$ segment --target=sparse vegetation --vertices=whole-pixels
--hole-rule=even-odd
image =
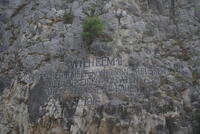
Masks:
[[[66,11],[64,15],[64,23],[67,24],[72,24],[73,22],[74,16],[71,11],[69,12]]]
[[[86,18],[86,19],[83,23],[83,32],[80,34],[82,35],[83,39],[87,45],[91,45],[92,42],[102,34],[104,26],[100,18],[96,16],[92,16],[94,17],[90,17]]]
[[[194,119],[196,123],[195,127],[194,125],[193,128],[193,134],[200,134],[200,126],[199,128],[200,124],[200,113],[198,113],[194,115]]]

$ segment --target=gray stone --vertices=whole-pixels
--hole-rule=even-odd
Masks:
[[[129,66],[132,67],[133,70],[137,69],[138,66],[140,66],[140,61],[137,57],[131,56],[130,55],[128,62]]]
[[[28,103],[28,107],[29,117],[31,122],[37,122],[38,119],[42,116],[39,110],[39,108],[45,104],[45,102],[47,102],[48,97],[45,91],[46,88],[49,88],[44,86],[44,82],[45,82],[41,76],[39,80],[40,81],[38,81],[30,92],[30,95]]]
[[[197,19],[200,20],[200,4],[199,4],[195,6],[195,12],[194,10],[195,17],[199,18]]]
[[[1,95],[4,90],[5,86],[3,82],[4,81],[0,81],[0,93]]]
[[[113,49],[112,46],[109,45],[104,42],[98,41],[94,41],[96,42],[93,42],[90,48],[90,50],[94,55],[103,56],[108,56],[112,54],[113,53]]]
[[[0,15],[0,22],[7,23],[9,21],[9,17],[7,13],[3,13],[1,14]]]
[[[124,133],[129,134],[192,134],[192,115],[199,110],[200,61],[199,28],[199,0],[139,0],[130,0],[128,1],[120,0],[35,0],[31,1],[19,0],[0,0],[0,86],[0,133],[5,134],[9,133],[16,134],[52,133],[59,134],[67,133],[78,134],[102,134],[120,134]],[[83,20],[89,15],[97,15],[102,19],[104,26],[103,34],[88,47],[83,42],[81,35]],[[109,61],[110,65],[96,65],[89,67],[85,65],[79,68],[70,66],[71,62],[81,58],[80,65],[86,62],[82,59],[102,59],[102,57],[122,57],[122,64],[113,66],[112,62],[120,62],[117,59]],[[73,24],[64,24],[63,16],[64,12],[71,10],[74,16]],[[47,80],[47,75],[53,78]],[[42,73],[43,77],[39,78]]]

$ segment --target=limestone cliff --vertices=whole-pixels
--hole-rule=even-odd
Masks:
[[[200,111],[200,13],[200,0],[0,0],[0,134],[192,134],[196,132],[199,127],[197,114],[198,115]],[[83,28],[83,22],[89,16],[97,16],[101,19],[104,26],[103,33],[101,36],[92,41],[89,47],[84,41],[81,35]]]

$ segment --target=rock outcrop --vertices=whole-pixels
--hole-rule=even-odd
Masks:
[[[0,134],[126,134],[192,134],[199,127],[194,115],[199,114],[200,88],[200,0],[0,0]],[[103,35],[92,42],[90,50],[86,45],[81,36],[83,29],[82,25],[87,16],[97,16],[102,20],[104,27]],[[73,15],[72,20],[68,20],[64,17],[67,12]]]

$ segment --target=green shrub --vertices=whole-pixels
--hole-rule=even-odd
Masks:
[[[92,42],[102,34],[104,26],[100,18],[96,16],[92,16],[94,17],[90,17],[86,18],[86,19],[83,23],[83,32],[81,34],[83,38],[83,39],[86,43],[87,45],[91,45]]]
[[[72,12],[65,12],[64,17],[64,23],[67,24],[72,24],[73,23],[74,15],[73,16]]]

